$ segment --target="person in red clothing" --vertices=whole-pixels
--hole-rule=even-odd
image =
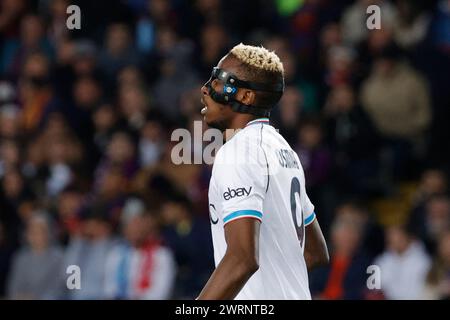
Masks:
[[[367,288],[366,283],[368,275],[366,271],[370,263],[369,256],[362,250],[361,245],[364,238],[365,220],[358,210],[348,205],[343,205],[337,211],[337,215],[331,227],[331,260],[328,266],[312,271],[310,284],[313,297],[317,299],[364,299]]]
[[[175,264],[172,252],[162,244],[155,216],[148,210],[140,199],[129,198],[122,211],[122,234],[125,241],[112,250],[109,255],[105,274],[106,278],[105,287],[106,297],[113,299],[139,299],[158,300],[170,298],[175,277]]]

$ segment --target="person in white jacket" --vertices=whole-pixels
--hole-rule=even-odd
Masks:
[[[375,261],[375,265],[379,266],[381,273],[381,289],[387,299],[399,300],[414,299],[420,299],[424,286],[427,273],[430,267],[430,258],[426,252],[424,246],[420,241],[415,239],[411,233],[403,226],[391,226],[386,229],[385,235],[387,248]]]

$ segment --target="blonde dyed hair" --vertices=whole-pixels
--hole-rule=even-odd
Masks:
[[[262,47],[247,45],[240,43],[231,49],[230,52],[233,56],[241,62],[259,69],[271,72],[279,73],[284,74],[284,68],[282,63],[280,59],[275,52],[267,50],[266,48]]]

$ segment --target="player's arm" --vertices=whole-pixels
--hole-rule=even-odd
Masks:
[[[223,257],[197,299],[234,299],[250,278],[259,268],[259,248],[260,226],[263,221],[263,204],[269,180],[267,176],[267,164],[261,147],[257,139],[244,140],[240,142],[235,140],[235,144],[229,145],[229,149],[221,149],[232,154],[219,153],[215,161],[214,174],[218,197],[217,201],[221,201],[219,217],[222,221],[224,226],[224,238],[227,248]],[[239,190],[243,191],[233,197],[226,197],[225,194],[231,190]]]
[[[329,255],[326,242],[323,235],[319,224],[316,218],[309,224],[305,228],[305,235],[306,237],[305,242],[304,255],[306,263],[308,270],[312,269],[319,266],[329,264]]]
[[[258,251],[260,220],[249,218],[244,218],[231,221],[225,225],[225,237],[228,250],[197,299],[214,299],[225,300],[234,299],[248,280],[259,268],[258,261]]]

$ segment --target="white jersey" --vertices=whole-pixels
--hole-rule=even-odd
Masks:
[[[225,255],[227,246],[224,234],[224,225],[240,218],[253,218],[261,221],[259,244],[259,269],[249,280],[235,299],[311,299],[306,265],[303,254],[305,239],[305,227],[315,219],[314,207],[306,194],[304,172],[297,155],[281,135],[270,125],[268,119],[258,119],[248,123],[246,127],[239,131],[219,149],[216,156],[209,188],[209,204],[215,261],[216,267]]]

